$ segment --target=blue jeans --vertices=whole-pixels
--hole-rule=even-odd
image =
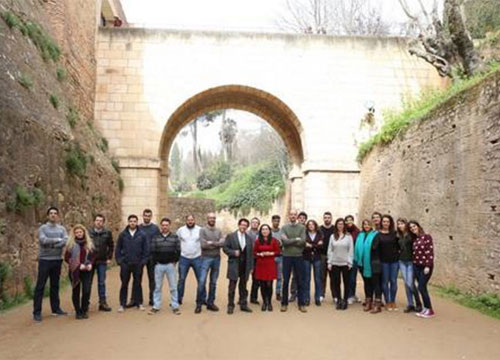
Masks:
[[[107,264],[105,263],[98,263],[93,267],[92,278],[93,279],[94,278],[94,274],[97,273],[97,285],[99,300],[100,304],[106,302],[106,289],[105,284],[106,280]]]
[[[276,292],[277,294],[281,294],[282,285],[282,281],[283,275],[282,276],[283,261],[283,257],[281,256],[276,256],[275,259],[277,274],[276,288]]]
[[[399,262],[386,263],[382,262],[382,289],[386,303],[394,303],[396,298],[397,288],[397,279],[399,268]]]
[[[349,286],[348,299],[356,296],[356,292],[357,278],[358,269],[357,265],[353,265],[349,273]]]
[[[201,257],[201,268],[200,283],[202,287],[202,292],[201,297],[202,303],[206,303],[208,305],[213,305],[215,301],[216,293],[216,285],[219,274],[220,266],[220,256],[215,257]],[[210,273],[208,299],[207,298],[206,283],[209,271]]]
[[[154,309],[161,309],[162,301],[162,292],[163,280],[165,274],[169,285],[171,306],[174,310],[175,309],[179,308],[177,282],[178,282],[176,264],[174,263],[167,264],[156,264],[154,268],[155,284],[155,289],[153,295]]]
[[[201,298],[202,292],[202,288],[200,280],[201,270],[201,265],[202,263],[201,256],[191,259],[181,256],[179,263],[179,270],[178,293],[178,300],[181,305],[182,303],[184,294],[185,286],[185,282],[190,268],[193,268],[197,282],[197,286],[196,305],[201,306],[202,302]]]
[[[302,256],[283,256],[283,280],[282,299],[281,301],[282,305],[288,305],[288,297],[289,293],[290,277],[293,271],[297,280],[298,303],[300,307],[305,305],[304,286],[304,274],[305,270],[304,261]]]
[[[408,306],[414,307],[414,302],[413,298],[415,294],[416,287],[415,286],[415,281],[413,265],[412,261],[399,261],[399,265],[401,270],[405,285],[405,288]]]
[[[305,302],[308,303],[310,302],[311,282],[311,272],[314,271],[314,284],[315,290],[314,297],[315,301],[320,301],[320,296],[321,298],[323,292],[322,285],[322,278],[321,259],[320,258],[313,260],[304,260],[305,271],[304,274],[304,284]]]

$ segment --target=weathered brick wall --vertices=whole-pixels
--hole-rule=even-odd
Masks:
[[[436,269],[433,281],[443,284],[454,284],[463,289],[481,292],[500,292],[500,74],[496,73],[482,83],[456,97],[434,111],[423,121],[412,126],[404,136],[388,145],[374,149],[363,162],[361,169],[360,215],[367,218],[374,210],[418,220],[427,232],[434,236],[436,255]]]
[[[63,224],[68,228],[77,222],[90,225],[95,212],[103,212],[108,220],[108,224],[115,232],[119,230],[121,213],[118,175],[112,166],[108,153],[103,149],[101,135],[93,126],[93,116],[95,85],[95,43],[97,6],[95,1],[73,0],[48,1],[28,0],[18,1],[0,0],[0,11],[14,14],[24,21],[30,21],[40,25],[56,42],[63,54],[58,61],[44,61],[39,50],[30,38],[15,27],[11,29],[4,20],[0,20],[0,152],[0,262],[11,266],[12,271],[4,288],[12,295],[23,293],[24,280],[36,276],[38,250],[37,229],[44,220],[47,206],[56,204],[61,210]],[[42,202],[19,211],[8,210],[8,204],[15,200],[18,187],[31,191],[36,188],[44,194]],[[86,160],[86,169],[84,174],[77,176],[68,172],[67,160],[71,150],[78,146]],[[70,107],[77,109],[80,114],[73,127],[66,118]],[[20,84],[21,74],[31,78],[32,85],[29,89]],[[62,81],[56,75],[59,68],[65,68],[67,75]],[[50,95],[57,96],[59,106],[53,106],[49,100]]]
[[[168,197],[169,212],[165,215],[172,221],[172,229],[176,230],[177,229],[185,224],[185,217],[189,214],[195,215],[197,225],[202,226],[206,225],[206,215],[210,212],[215,212],[215,201],[210,199],[183,198],[181,197]],[[155,219],[159,222],[162,216]]]

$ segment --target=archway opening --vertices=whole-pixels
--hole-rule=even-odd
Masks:
[[[203,114],[221,114],[226,109],[240,110],[251,113],[266,121],[279,136],[285,145],[289,157],[290,167],[288,190],[290,206],[297,206],[302,202],[301,195],[301,179],[302,175],[300,170],[304,157],[302,142],[302,127],[298,119],[289,107],[276,97],[264,91],[245,86],[228,85],[209,89],[192,97],[183,103],[172,115],[168,120],[162,135],[159,158],[161,162],[161,176],[159,192],[160,196],[159,203],[161,213],[166,213],[168,208],[169,170],[170,153],[175,139],[185,126],[197,119],[203,118]]]

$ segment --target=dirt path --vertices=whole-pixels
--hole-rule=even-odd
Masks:
[[[374,315],[363,313],[359,304],[351,306],[346,312],[335,311],[329,301],[321,307],[311,306],[307,314],[299,313],[296,306],[290,306],[288,313],[280,313],[276,303],[274,313],[262,313],[256,305],[253,314],[242,313],[237,310],[233,316],[228,316],[225,312],[194,314],[194,276],[190,274],[181,316],[174,316],[168,310],[152,316],[134,309],[121,314],[116,313],[119,284],[117,268],[108,273],[109,302],[114,306],[113,313],[96,312],[96,292],[94,287],[89,321],[76,321],[73,316],[54,318],[49,315],[48,299],[44,299],[44,322],[36,325],[31,319],[31,304],[27,304],[0,316],[0,359],[176,359],[329,359],[493,359],[500,360],[500,322],[473,311],[437,297],[433,298],[438,316],[429,321],[399,312]],[[225,311],[227,288],[227,282],[222,275],[219,281],[217,304]],[[72,312],[69,288],[61,296],[64,309]],[[400,283],[399,302],[403,307],[403,291]],[[168,293],[164,287],[164,297]]]

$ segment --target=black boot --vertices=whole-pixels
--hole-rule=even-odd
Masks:
[[[261,311],[266,311],[267,309],[267,289],[266,285],[262,282],[260,285],[262,301],[263,301],[261,309]]]
[[[273,311],[272,302],[273,290],[272,283],[271,281],[271,285],[268,287],[267,300],[267,310],[269,311]]]

